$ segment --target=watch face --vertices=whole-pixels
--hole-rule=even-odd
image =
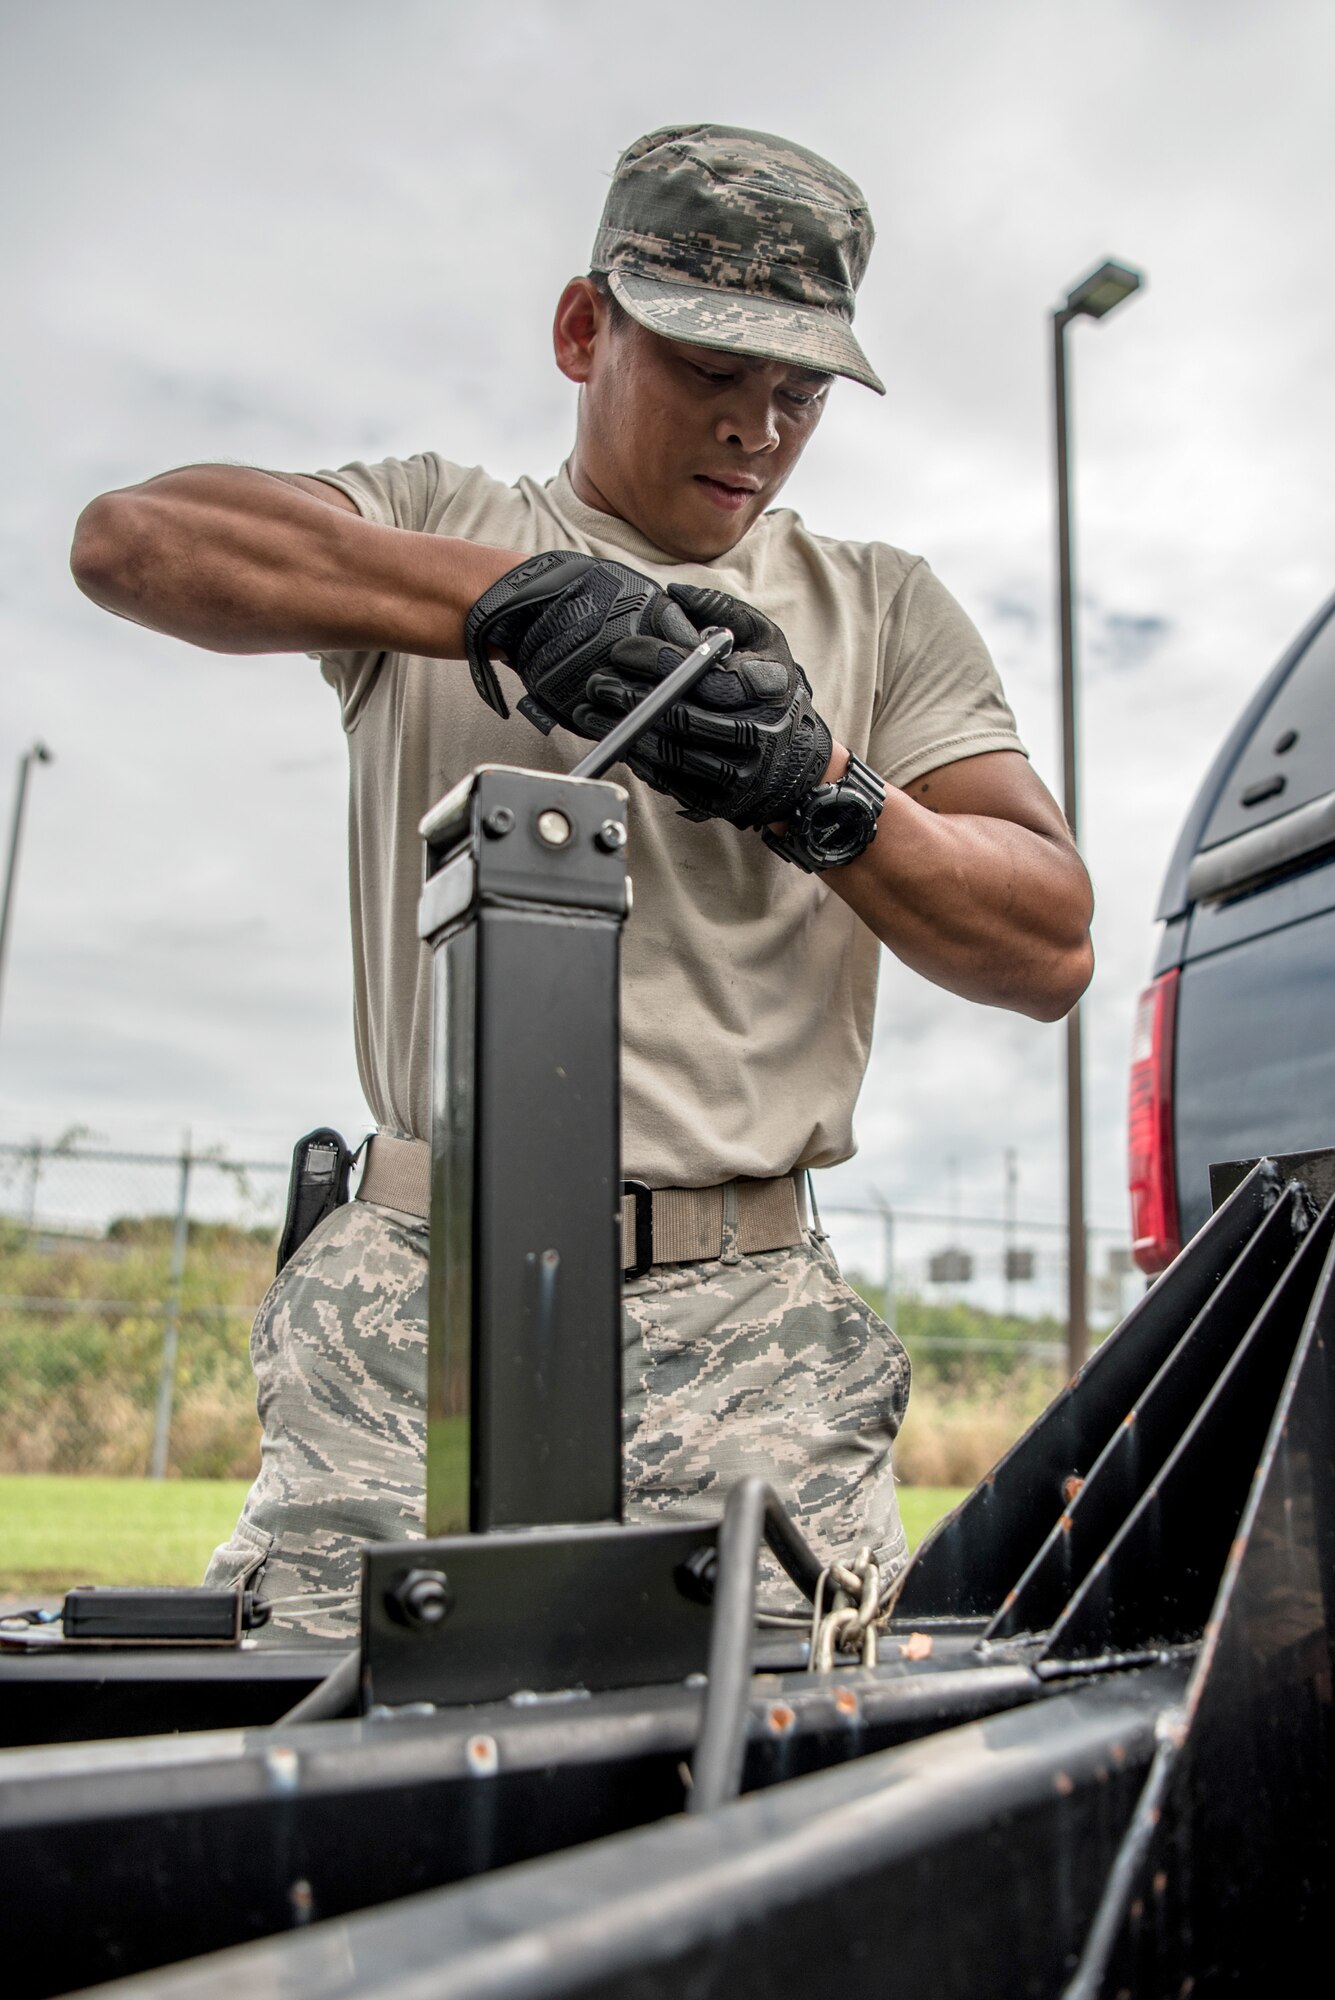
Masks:
[[[865,849],[875,826],[875,817],[865,800],[845,793],[833,799],[813,804],[801,829],[802,836],[813,857],[826,867],[853,859]]]

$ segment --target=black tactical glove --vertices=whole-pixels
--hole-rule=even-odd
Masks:
[[[722,625],[733,632],[736,647],[726,663],[713,668],[637,742],[624,761],[650,786],[674,797],[691,819],[722,818],[741,828],[756,828],[787,819],[796,803],[822,780],[832,752],[832,733],[812,705],[810,685],[778,626],[745,603],[717,590],[673,584],[667,595],[688,614],[693,628],[686,641],[641,635],[620,639],[609,651],[608,664],[589,675],[587,703],[575,709],[575,725],[582,734],[601,737],[681,660],[707,627]]]
[[[576,711],[586,703],[591,674],[610,664],[616,643],[640,635],[676,642],[688,651],[699,639],[691,622],[654,581],[627,566],[568,551],[541,552],[505,574],[473,604],[465,623],[466,654],[478,692],[501,717],[509,714],[489,653],[491,646],[501,651],[527,687],[518,710],[546,735],[558,725],[589,735],[576,719]]]

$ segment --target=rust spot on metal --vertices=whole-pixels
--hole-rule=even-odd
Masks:
[[[794,1710],[786,1704],[777,1702],[770,1706],[767,1715],[767,1725],[771,1732],[780,1736],[792,1727],[796,1719]]]
[[[1070,1796],[1075,1789],[1073,1779],[1066,1773],[1060,1770],[1054,1777],[1054,1787],[1058,1794],[1063,1797]]]
[[[1134,1408],[1123,1418],[1123,1427],[1128,1428],[1134,1425],[1136,1418],[1136,1411]]]
[[[1069,1513],[1064,1512],[1061,1516],[1058,1524],[1060,1531],[1064,1534],[1069,1533],[1072,1525],[1072,1518]]]
[[[1063,1481],[1063,1495],[1068,1504],[1073,1501],[1083,1487],[1084,1479],[1076,1475],[1070,1475]]]
[[[1189,1996],[1194,1992],[1195,1980],[1193,1975],[1186,1975],[1179,1989],[1179,2000],[1189,2000]]]
[[[1133,1921],[1138,1922],[1142,1919],[1144,1912],[1143,1899],[1135,1898],[1129,1906],[1129,1913]]]
[[[465,1745],[465,1755],[468,1765],[474,1774],[480,1776],[492,1776],[499,1768],[499,1752],[495,1739],[489,1735],[478,1734],[469,1738]]]
[[[1003,1608],[1008,1609],[1013,1605],[1017,1598],[1019,1592],[1015,1589],[1012,1589],[1007,1592],[1004,1602]]]
[[[913,1661],[924,1660],[931,1656],[933,1648],[933,1640],[931,1635],[915,1631],[900,1645],[900,1653],[902,1658]]]
[[[1119,1742],[1113,1742],[1110,1751],[1110,1756],[1113,1763],[1120,1767],[1126,1762],[1126,1748]]]
[[[1152,1887],[1154,1895],[1160,1898],[1164,1895],[1167,1885],[1167,1875],[1165,1871],[1161,1870],[1156,1872],[1153,1878]]]
[[[834,1706],[839,1713],[850,1717],[859,1714],[859,1704],[857,1696],[850,1688],[838,1688],[834,1695]]]

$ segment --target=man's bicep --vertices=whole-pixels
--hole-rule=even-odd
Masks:
[[[959,759],[913,778],[904,788],[908,796],[927,809],[941,813],[968,814],[1011,821],[1042,835],[1070,844],[1070,836],[1063,813],[1024,755],[1018,751],[1000,750]]]
[[[355,503],[347,493],[324,480],[308,475],[285,473],[274,474],[280,479],[328,505],[338,507],[354,513],[360,512]]]

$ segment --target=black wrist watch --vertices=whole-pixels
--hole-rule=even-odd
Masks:
[[[883,780],[851,752],[847,769],[837,781],[816,785],[794,808],[786,832],[780,835],[767,828],[762,830],[762,840],[776,854],[811,874],[852,862],[872,843],[887,791]]]

